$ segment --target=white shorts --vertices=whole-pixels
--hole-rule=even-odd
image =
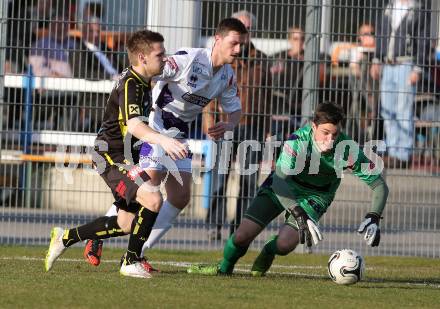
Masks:
[[[174,172],[178,171],[190,173],[192,172],[192,156],[190,153],[187,158],[175,160],[172,160],[165,152],[162,147],[156,144],[150,144],[144,142],[141,147],[139,162],[141,168],[145,169]],[[186,140],[180,140],[186,144],[187,144]]]
[[[167,171],[173,172],[178,171],[192,173],[192,154],[189,153],[188,157],[183,159],[173,160],[168,156],[160,145],[155,144],[151,144],[144,142],[141,147],[139,162],[141,168],[144,169]],[[159,109],[150,113],[149,120],[149,125],[155,130],[165,135],[176,138],[180,141],[187,145],[188,124],[175,117],[172,113],[164,112]]]

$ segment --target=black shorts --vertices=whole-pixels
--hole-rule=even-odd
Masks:
[[[136,201],[137,190],[142,184],[150,179],[147,173],[138,166],[135,165],[119,164],[108,165],[101,176],[112,191],[115,198],[115,205],[119,208],[131,212],[137,212],[140,206]]]
[[[138,202],[134,201],[132,201],[128,206],[126,200],[123,198],[122,198],[114,192],[112,192],[114,196],[115,200],[113,204],[117,207],[117,211],[119,211],[119,209],[132,213],[137,213],[140,209],[142,207]]]

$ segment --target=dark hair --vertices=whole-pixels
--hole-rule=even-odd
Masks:
[[[315,110],[313,118],[313,122],[316,126],[317,125],[328,123],[335,124],[333,125],[338,125],[345,117],[342,106],[330,102],[326,102],[324,103],[318,104],[318,105]]]
[[[142,52],[146,54],[150,53],[152,48],[151,45],[157,42],[164,42],[164,38],[160,33],[147,30],[141,30],[133,33],[129,38],[127,42],[127,47],[129,60],[132,65],[137,65],[137,59],[136,57],[138,53]]]
[[[235,18],[226,18],[222,20],[221,20],[217,27],[216,31],[215,32],[216,35],[225,36],[231,31],[235,31],[241,34],[246,34],[249,32],[241,21]]]

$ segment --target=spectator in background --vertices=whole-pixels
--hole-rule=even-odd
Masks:
[[[92,17],[96,17],[101,20],[102,16],[103,4],[98,2],[87,2],[84,4],[83,13],[83,20],[87,20]]]
[[[101,23],[99,17],[89,16],[81,25],[81,37],[74,40],[74,50],[70,55],[70,61],[73,67],[73,76],[79,78],[83,78],[95,80],[112,79],[117,79],[118,73],[122,68],[118,67],[117,55],[107,46],[105,40],[101,40]]]
[[[257,49],[254,45],[251,40],[252,33],[256,30],[256,18],[254,14],[245,10],[244,10],[233,13],[231,17],[240,20],[244,24],[246,28],[249,32],[249,38],[247,43],[243,47],[242,53],[243,57],[252,58],[256,60],[262,60],[261,64],[265,66],[268,64],[266,60],[267,56],[261,51]],[[252,51],[253,55],[249,55]]]
[[[6,52],[5,73],[22,73],[26,71],[26,66],[29,50],[27,47],[31,46],[31,42],[35,39],[33,34],[31,22],[30,23],[31,15],[31,11],[26,2],[22,1],[9,1],[8,4],[6,39]]]
[[[361,70],[361,64],[365,59],[365,53],[375,52],[375,46],[374,27],[368,23],[364,23],[359,27],[357,39],[358,41],[357,45],[353,47],[350,51],[350,65],[351,71],[354,76],[360,77],[362,73]]]
[[[301,118],[302,91],[304,59],[304,33],[302,29],[298,27],[293,27],[288,30],[288,39],[290,48],[275,55],[274,56],[275,62],[270,70],[272,76],[273,96],[272,108],[271,112],[272,116],[271,134],[277,136],[278,140],[283,140],[288,133],[294,130],[300,124]]]
[[[376,50],[374,62],[371,68],[371,77],[378,80],[382,69],[381,88],[381,115],[384,120],[384,127],[389,161],[384,162],[389,167],[400,167],[405,168],[409,166],[412,154],[414,125],[413,116],[413,105],[417,84],[420,79],[423,66],[429,50],[429,12],[422,9],[419,2],[411,0],[393,0],[386,7],[376,26]]]
[[[243,47],[241,57],[231,64],[236,74],[238,90],[241,101],[242,115],[240,123],[234,131],[232,159],[236,157],[238,144],[244,140],[255,140],[263,143],[268,130],[269,98],[270,77],[268,75],[267,57],[252,44],[249,35]],[[217,164],[214,169],[212,186],[213,190],[211,206],[207,214],[207,223],[212,229],[209,234],[210,240],[221,240],[221,229],[227,215],[226,206],[227,171],[219,171]],[[241,222],[242,215],[255,194],[258,183],[258,172],[251,175],[241,175],[239,179],[239,190],[235,218],[231,221],[230,232],[232,234]],[[205,110],[203,120],[204,132],[216,122],[216,118],[222,118],[220,102],[216,104],[209,104]],[[238,19],[243,23],[250,33],[255,27],[255,17],[252,13],[245,11],[238,11],[231,16]],[[254,152],[248,148],[245,167],[241,166],[240,169],[248,168],[250,164],[258,164],[261,160],[261,152]],[[218,143],[218,159],[220,154],[221,143]]]
[[[40,31],[44,31],[44,29],[48,29],[53,15],[60,11],[65,11],[65,7],[63,7],[64,1],[62,0],[35,0],[33,2],[32,13],[35,30],[36,32]],[[20,2],[28,2],[22,0]]]
[[[5,37],[5,53],[4,74],[20,74],[26,71],[29,52],[29,48],[34,38],[30,21],[31,13],[27,3],[23,1],[7,1],[7,15]],[[4,132],[7,130],[16,130],[22,125],[16,118],[17,115],[23,115],[23,103],[24,93],[22,88],[5,88],[4,93],[3,100],[0,104],[0,130]]]
[[[29,62],[32,67],[35,76],[48,77],[72,77],[72,69],[69,60],[69,53],[72,48],[72,42],[68,36],[68,16],[64,11],[60,10],[52,14],[49,21],[47,35],[37,39],[31,47],[29,58]],[[70,130],[72,122],[72,103],[73,98],[70,93],[66,92],[61,93],[57,90],[40,90],[35,98],[36,104],[33,110],[34,118],[34,129],[39,130],[45,129]]]
[[[35,76],[54,77],[72,77],[72,70],[69,61],[69,52],[72,47],[72,43],[68,37],[68,19],[62,11],[59,11],[54,13],[49,23],[48,35],[42,38],[37,39],[34,44],[32,44],[29,57],[29,62],[32,66],[33,70]]]
[[[250,12],[245,10],[241,10],[236,12],[231,15],[232,18],[235,18],[241,21],[248,31],[252,31],[255,30],[256,23],[256,19],[255,15]]]
[[[357,38],[358,43],[350,49],[350,79],[352,91],[352,100],[347,117],[347,134],[352,137],[359,143],[362,144],[376,137],[377,132],[376,123],[379,86],[378,81],[371,78],[369,73],[373,56],[375,51],[375,44],[374,29],[371,24],[365,23],[359,27]]]
[[[74,39],[73,51],[70,54],[70,60],[73,70],[73,76],[76,78],[81,78],[93,80],[105,80],[116,79],[118,76],[118,72],[122,71],[122,62],[118,61],[118,54],[112,51],[107,45],[105,40],[101,40],[101,23],[99,17],[89,16],[80,24],[81,37]],[[75,113],[75,118],[73,130],[83,132],[96,132],[99,127],[107,98],[106,94],[93,91],[89,92],[81,92],[77,94]]]

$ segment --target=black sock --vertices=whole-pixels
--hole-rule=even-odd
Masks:
[[[132,225],[132,232],[130,235],[127,252],[125,258],[127,264],[131,264],[138,260],[139,260],[143,245],[148,238],[151,232],[153,226],[156,220],[158,213],[150,211],[149,209],[142,207],[141,208],[134,218]]]
[[[117,222],[117,216],[110,217],[101,217],[91,222],[86,224],[69,230],[65,235],[63,239],[63,244],[67,247],[71,246],[77,242],[88,239],[102,239],[121,236],[125,234],[119,226]]]

